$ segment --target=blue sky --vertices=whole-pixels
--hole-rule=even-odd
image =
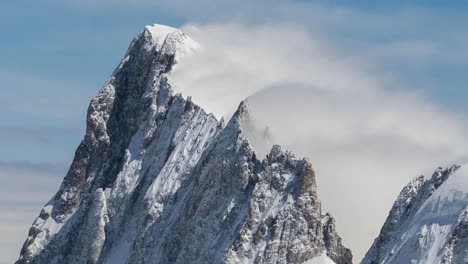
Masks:
[[[388,79],[405,86],[399,88],[424,94],[436,105],[456,115],[465,116],[468,110],[466,84],[468,80],[468,32],[465,28],[468,23],[468,2],[456,1],[374,1],[332,1],[271,1],[267,0],[253,1],[196,1],[105,0],[101,1],[81,0],[53,0],[31,1],[18,0],[14,1],[3,1],[0,5],[0,28],[3,37],[0,43],[0,145],[0,177],[24,179],[25,175],[54,175],[46,179],[56,186],[45,191],[49,193],[55,189],[73,157],[74,150],[83,136],[86,110],[89,100],[102,86],[122,57],[133,36],[147,24],[156,23],[178,26],[188,23],[211,23],[223,21],[239,21],[246,25],[251,25],[275,22],[288,22],[313,33],[332,45],[344,57],[365,58],[369,71],[377,71]],[[32,218],[47,195],[37,199],[18,210],[34,210]],[[21,182],[14,182],[11,186],[21,187]],[[0,202],[0,209],[7,207],[5,202]],[[25,220],[30,223],[33,218]]]
[[[466,89],[468,56],[464,49],[468,41],[468,37],[463,28],[468,18],[466,5],[442,4],[438,1],[424,1],[408,3],[393,1],[391,5],[380,2],[357,1],[351,6],[345,1],[333,2],[339,4],[328,4],[324,2],[294,1],[260,1],[255,5],[242,0],[235,4],[219,1],[201,1],[199,6],[189,2],[176,1],[171,5],[164,1],[102,1],[101,5],[89,1],[11,1],[2,3],[0,25],[4,37],[0,44],[0,79],[2,83],[2,109],[0,131],[3,146],[0,150],[0,160],[11,161],[23,160],[35,163],[53,163],[65,166],[72,157],[73,150],[82,136],[86,106],[89,100],[106,80],[125,51],[130,40],[146,24],[155,22],[177,26],[190,22],[206,23],[216,21],[242,20],[252,24],[281,20],[293,22],[319,32],[324,37],[335,43],[344,53],[356,56],[365,53],[376,61],[375,65],[394,77],[404,81],[409,87],[427,93],[436,102],[459,111],[466,111],[468,107],[464,101],[468,93]],[[308,16],[307,7],[321,14]],[[54,113],[60,106],[60,114]]]

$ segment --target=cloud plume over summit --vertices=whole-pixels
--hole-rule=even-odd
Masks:
[[[367,58],[340,53],[337,46],[322,39],[311,31],[292,24],[265,24],[254,26],[246,26],[240,23],[188,25],[182,29],[202,46],[199,51],[175,67],[170,79],[175,90],[192,97],[195,102],[216,115],[228,117],[242,99],[248,98],[250,113],[258,126],[269,126],[274,142],[282,145],[299,156],[309,157],[317,172],[319,188],[325,209],[335,214],[346,244],[351,246],[358,260],[363,255],[377,234],[396,195],[409,179],[422,173],[429,174],[433,168],[463,159],[468,145],[466,137],[466,120],[434,104],[422,93],[407,91],[403,82],[389,78],[386,73],[375,68]],[[252,143],[260,153],[265,153],[268,147],[252,138]]]

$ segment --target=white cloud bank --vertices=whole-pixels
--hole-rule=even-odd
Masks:
[[[229,116],[241,100],[248,97],[252,116],[260,124],[269,124],[275,142],[301,156],[307,156],[313,164],[318,176],[319,193],[325,210],[330,212],[337,218],[337,225],[346,245],[352,249],[357,261],[361,259],[378,233],[399,190],[413,177],[423,173],[430,173],[436,166],[449,164],[465,157],[468,142],[466,134],[466,120],[433,104],[422,94],[410,91],[397,81],[388,78],[386,73],[373,70],[364,58],[340,54],[334,45],[323,40],[318,35],[292,24],[268,24],[249,26],[237,23],[222,24],[188,25],[182,29],[203,47],[195,54],[176,66],[171,76],[173,86],[184,94],[192,96],[195,102],[219,116]],[[265,152],[266,148],[257,142],[252,142],[260,152]]]

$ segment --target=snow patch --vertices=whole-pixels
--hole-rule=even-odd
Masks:
[[[321,255],[314,258],[303,263],[304,264],[335,264],[335,262],[328,257],[324,251]]]
[[[177,61],[183,57],[190,54],[199,48],[199,44],[186,35],[181,31],[179,29],[163,25],[157,24],[147,25],[145,28],[150,34],[155,44],[156,51],[158,52],[165,49],[165,53],[173,53],[175,56]]]
[[[168,35],[172,34],[172,33],[180,31],[176,28],[171,27],[169,26],[158,24],[152,24],[154,25],[149,25],[145,26],[145,28],[151,35],[156,45],[156,50],[159,51],[163,45]]]

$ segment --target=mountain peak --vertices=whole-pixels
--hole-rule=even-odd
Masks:
[[[232,116],[229,121],[226,127],[230,127],[231,129],[244,131],[243,130],[244,126],[249,123],[249,115],[248,106],[246,100],[242,100],[244,101],[241,101],[237,109]]]
[[[162,47],[162,46],[164,42],[168,36],[175,33],[179,34],[183,34],[179,29],[172,27],[164,25],[158,24],[152,24],[154,25],[149,25],[145,26],[145,31],[146,31],[151,34],[152,37],[158,48]]]
[[[87,120],[87,132],[75,155],[73,162],[58,192],[40,214],[31,228],[17,264],[66,263],[143,263],[147,264],[158,263],[302,263],[324,254],[341,264],[351,263],[351,256],[343,246],[332,225],[323,226],[320,200],[317,195],[314,171],[306,161],[297,159],[275,147],[272,156],[273,162],[258,160],[245,135],[246,125],[251,122],[246,101],[242,101],[226,127],[212,115],[207,113],[188,98],[172,92],[168,73],[179,57],[192,51],[195,43],[178,29],[160,25],[148,26],[135,38],[121,63],[105,86],[90,104]]]
[[[249,112],[248,108],[248,104],[246,100],[242,100],[244,101],[241,101],[233,117],[234,119],[234,117],[239,119],[242,120],[246,118],[248,118]]]
[[[184,33],[179,29],[172,27],[164,25],[158,24],[154,24],[145,26],[144,33],[148,34],[151,38],[157,52],[165,49],[167,53],[168,52],[180,56],[182,56],[190,54],[198,48],[199,44],[193,40]]]

